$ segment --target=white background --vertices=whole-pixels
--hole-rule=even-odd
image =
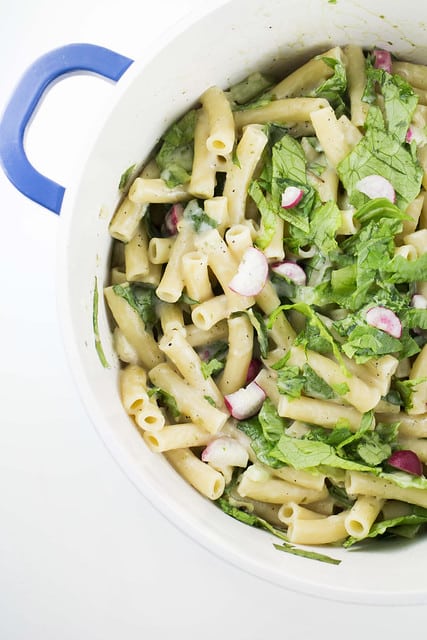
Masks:
[[[334,603],[282,590],[229,566],[189,540],[153,508],[122,473],[98,437],[74,389],[61,344],[55,302],[56,235],[61,220],[19,194],[0,171],[0,294],[0,640],[117,640],[184,638],[258,640],[273,637],[371,639],[380,631],[390,640],[405,633],[425,630],[426,607],[369,607]],[[142,58],[158,35],[199,4],[194,0],[127,0],[120,2],[109,0],[0,0],[0,108],[1,112],[17,80],[32,61],[50,49],[71,42],[89,42],[106,46],[132,58]],[[72,77],[56,85],[44,101],[27,135],[28,156],[38,169],[64,185],[69,185],[87,135],[97,124],[97,114],[114,95],[114,86],[98,79]],[[396,581],[404,567],[396,567]]]

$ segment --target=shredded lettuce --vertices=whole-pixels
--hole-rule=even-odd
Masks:
[[[272,80],[265,74],[258,72],[254,72],[240,82],[232,86],[227,93],[228,98],[232,104],[237,109],[258,107],[271,101],[271,96],[267,93],[267,89],[272,86]]]
[[[118,284],[113,286],[113,290],[115,294],[125,299],[131,307],[137,311],[144,323],[146,328],[149,330],[155,325],[158,319],[156,311],[156,307],[158,300],[153,288],[139,283],[131,283],[128,285],[124,285]]]
[[[384,536],[384,534],[399,535],[406,534],[399,527],[406,526],[422,525],[427,523],[427,510],[417,506],[411,506],[411,513],[391,519],[375,522],[366,536],[362,538],[348,537],[343,544],[344,548],[349,548],[358,543],[360,543],[365,540],[375,538],[379,536]]]
[[[174,187],[190,180],[193,160],[194,132],[197,115],[196,110],[190,110],[177,122],[170,127],[164,136],[161,147],[156,156],[156,161],[161,171],[161,176],[165,181],[168,187]]]
[[[376,100],[374,92],[374,88],[379,88],[383,98],[383,105],[387,130],[402,143],[405,141],[406,134],[414,114],[415,109],[418,103],[418,98],[413,89],[403,78],[396,74],[391,74],[383,69],[378,69],[369,64],[366,69],[367,79],[367,89],[365,92],[365,100],[372,102]]]
[[[345,458],[338,455],[335,448],[325,442],[311,440],[306,438],[298,439],[284,434],[280,439],[275,448],[270,452],[270,456],[297,469],[310,469],[325,465],[341,469],[370,472],[372,473],[376,472],[376,468],[354,460]]]
[[[176,401],[175,397],[159,387],[153,387],[148,390],[149,397],[155,397],[159,403],[165,407],[171,415],[172,418],[176,420],[180,418],[181,414]]]
[[[349,111],[346,104],[347,100],[346,92],[347,90],[347,79],[345,66],[340,60],[325,56],[320,56],[321,60],[334,71],[333,75],[316,88],[313,93],[314,96],[328,100],[335,111],[337,118]]]

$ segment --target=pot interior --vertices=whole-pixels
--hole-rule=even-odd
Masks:
[[[113,352],[110,328],[101,291],[107,282],[111,243],[107,227],[120,197],[118,186],[121,174],[130,165],[142,163],[167,127],[190,107],[207,87],[216,84],[224,88],[242,79],[255,69],[284,74],[311,56],[337,45],[352,43],[368,48],[379,47],[393,51],[399,58],[427,63],[426,23],[419,19],[419,1],[380,0],[336,1],[232,0],[209,14],[190,20],[165,37],[148,59],[134,65],[117,87],[117,101],[110,109],[75,188],[66,194],[63,211],[59,287],[60,309],[66,345],[77,384],[96,427],[116,459],[139,489],[169,518],[197,541],[215,553],[242,568],[282,586],[319,596],[357,602],[406,604],[427,601],[427,587],[419,566],[421,554],[427,552],[427,539],[359,552],[335,550],[333,554],[343,560],[339,567],[277,553],[268,534],[244,526],[226,516],[198,494],[177,475],[160,455],[151,453],[122,408],[118,392],[118,361]],[[103,367],[97,354],[93,327],[94,289],[99,293],[99,336],[109,367]],[[396,582],[396,565],[404,568]]]

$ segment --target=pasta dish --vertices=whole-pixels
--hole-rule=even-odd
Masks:
[[[209,86],[195,105],[168,129],[143,167],[131,167],[122,175],[123,198],[110,223],[113,246],[110,283],[103,291],[114,322],[114,348],[121,362],[120,390],[123,406],[153,453],[162,453],[187,482],[231,517],[269,531],[282,539],[281,549],[295,551],[294,545],[354,544],[377,537],[416,536],[427,520],[427,351],[427,67],[394,59],[388,51],[347,45],[316,56],[279,81],[257,72],[228,89]]]

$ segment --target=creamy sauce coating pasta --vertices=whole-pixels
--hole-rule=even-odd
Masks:
[[[115,323],[114,344],[121,362],[120,389],[123,407],[153,453],[164,455],[189,484],[229,514],[249,524],[266,527],[298,545],[352,544],[368,538],[417,535],[427,521],[427,342],[427,109],[423,102],[427,79],[427,66],[396,60],[386,51],[339,46],[313,58],[285,78],[273,79],[256,72],[230,89],[208,86],[197,104],[169,129],[139,175],[135,178],[109,225],[113,241],[123,249],[115,251],[105,298]]]

